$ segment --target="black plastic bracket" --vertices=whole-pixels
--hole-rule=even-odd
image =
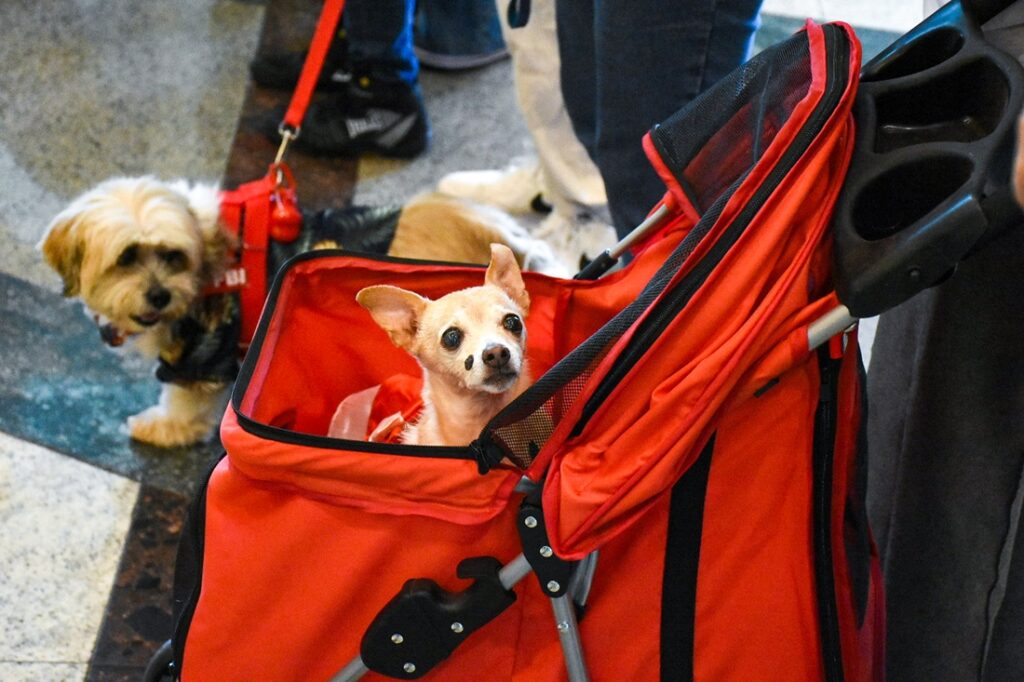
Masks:
[[[456,574],[461,578],[475,580],[470,587],[460,592],[448,592],[430,579],[413,579],[406,582],[399,593],[380,611],[368,628],[361,641],[360,656],[365,666],[374,672],[400,679],[416,679],[424,675],[445,659],[473,632],[491,621],[516,601],[516,594],[502,585],[499,578],[501,563],[492,557],[475,557],[460,562]]]
[[[518,514],[517,525],[524,555],[534,572],[544,593],[552,598],[562,596],[566,593],[573,570],[574,564],[555,555],[550,545],[543,514],[539,501],[539,489],[524,499]]]

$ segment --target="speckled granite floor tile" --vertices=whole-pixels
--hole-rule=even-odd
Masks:
[[[139,488],[138,484],[37,446],[0,434],[0,537],[5,538],[0,545],[0,609],[0,662],[5,664],[28,663],[83,664],[88,661],[108,597]]]
[[[182,3],[138,2],[131,0],[51,0],[41,3],[28,0],[0,1],[0,112],[0,172],[5,181],[0,202],[0,270],[56,289],[56,279],[43,268],[33,249],[47,223],[65,201],[99,180],[113,175],[151,173],[162,176],[217,180],[223,172],[248,78],[247,63],[254,51],[263,15],[262,6],[236,0],[191,0]]]
[[[21,663],[12,663],[0,661],[0,680],[7,682],[77,682],[84,678],[86,668],[84,664]]]

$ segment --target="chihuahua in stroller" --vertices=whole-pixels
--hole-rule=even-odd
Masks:
[[[464,446],[473,441],[492,417],[526,389],[530,383],[525,356],[527,330],[523,321],[529,309],[530,299],[514,254],[507,246],[492,243],[490,260],[483,285],[452,292],[434,301],[392,285],[376,285],[359,290],[356,298],[397,346],[413,354],[423,369],[423,409],[414,423],[404,425],[400,439],[403,444]]]

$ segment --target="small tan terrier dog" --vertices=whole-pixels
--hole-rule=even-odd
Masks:
[[[207,437],[218,420],[237,361],[237,332],[231,333],[236,304],[231,296],[201,296],[204,285],[220,276],[234,240],[219,224],[220,199],[216,186],[165,182],[146,177],[110,179],[80,196],[53,219],[40,245],[46,262],[64,279],[64,296],[80,298],[96,320],[105,341],[117,346],[130,337],[139,353],[162,361],[158,375],[163,381],[159,403],[128,419],[131,438],[163,447],[187,445]],[[182,360],[202,356],[206,366],[193,377],[170,370]],[[217,340],[224,357],[216,358],[209,352],[211,339]]]
[[[491,244],[491,259],[486,271],[483,285],[453,292],[432,301],[413,292],[389,285],[370,286],[359,291],[356,298],[386,332],[395,344],[415,357],[423,369],[423,409],[415,423],[405,425],[401,438],[403,444],[464,446],[476,439],[490,419],[530,385],[525,356],[527,332],[523,321],[531,304],[516,258],[507,245]]]

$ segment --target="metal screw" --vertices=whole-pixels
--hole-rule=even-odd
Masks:
[[[451,630],[455,633],[462,633],[464,630],[464,625],[459,622],[453,622],[451,625]]]
[[[416,665],[410,662],[408,662],[403,665],[403,669],[405,672],[410,674],[416,672]]]
[[[542,546],[539,551],[540,555],[545,558],[551,557],[553,553],[551,547],[547,546]]]
[[[535,528],[537,525],[537,520],[534,516],[529,516],[524,519],[524,525],[529,528]]]
[[[556,592],[560,590],[560,585],[556,580],[552,580],[547,583],[547,589],[551,592]]]
[[[569,623],[565,621],[557,622],[557,629],[560,633],[564,633],[570,631],[570,627]]]
[[[400,633],[396,633],[391,636],[391,641],[395,644],[400,644],[404,642],[404,638]]]

